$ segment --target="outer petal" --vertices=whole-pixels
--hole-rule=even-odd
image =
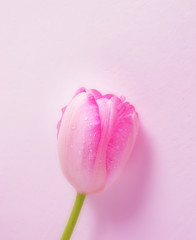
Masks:
[[[119,98],[113,97],[111,100],[113,104],[113,119],[110,121],[113,122],[113,130],[112,135],[109,142],[106,154],[107,181],[106,188],[114,182],[122,172],[127,162],[130,157],[135,141],[138,130],[138,119],[137,114],[134,109],[134,107],[127,102],[123,103]]]
[[[125,98],[118,98],[113,95],[111,98],[106,98],[104,97],[97,100],[97,103],[99,107],[99,111],[101,122],[101,137],[98,148],[97,153],[96,160],[94,164],[92,177],[92,181],[94,184],[94,186],[100,186],[100,188],[95,188],[99,191],[108,186],[116,179],[123,169],[126,162],[130,153],[126,153],[126,143],[129,149],[130,140],[127,144],[129,135],[132,133],[132,115],[135,109],[127,102],[124,103]],[[118,157],[116,159],[115,153]]]
[[[93,95],[95,99],[96,100],[102,98],[102,95],[98,90],[94,89],[88,89],[87,92]]]
[[[78,89],[74,95],[74,97],[83,92],[86,92],[94,96],[95,100],[96,100],[102,97],[102,95],[98,90],[94,89],[87,89],[83,87],[82,87]]]
[[[82,87],[78,89],[75,93],[73,97],[73,98],[79,94],[83,92],[86,92],[86,89],[83,87]]]
[[[61,118],[57,124],[57,139],[58,137],[59,131],[61,124],[62,118],[67,106],[63,107],[62,110],[61,108],[62,114]],[[73,98],[79,94],[83,92],[86,92],[86,89],[83,87],[82,87],[78,89],[75,93],[73,97]]]
[[[59,156],[63,171],[70,183],[75,187],[78,192],[82,193],[87,193],[91,192],[94,186],[92,180],[93,169],[96,157],[98,145],[100,140],[101,131],[101,127],[98,107],[96,102],[93,96],[82,91],[80,94],[74,97],[68,106],[63,116],[59,133],[58,140],[58,148]]]
[[[96,159],[93,170],[93,178],[92,183],[93,181],[95,185],[100,186],[96,191],[100,191],[104,189],[107,181],[106,163],[107,157],[106,152],[107,154],[107,148],[110,140],[112,136],[114,125],[115,123],[113,114],[114,114],[113,104],[112,101],[106,98],[102,98],[97,100],[97,103],[99,107],[99,111],[101,122],[101,137],[98,148],[97,153]]]
[[[115,95],[111,94],[107,94],[102,96],[105,98],[110,99]]]
[[[62,114],[61,118],[57,124],[57,139],[58,137],[59,131],[61,124],[62,118],[67,106],[66,106],[61,109],[62,113]]]

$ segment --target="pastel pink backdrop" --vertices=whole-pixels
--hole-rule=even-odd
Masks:
[[[60,110],[69,100],[77,88],[81,86],[98,89],[104,93],[112,92],[119,95],[125,95],[135,106],[140,116],[142,127],[132,158],[119,181],[106,192],[87,197],[79,220],[72,239],[99,240],[117,240],[121,239],[148,240],[196,240],[196,124],[195,120],[196,114],[195,100],[196,84],[196,0],[151,0],[147,1],[125,0],[117,1],[107,0],[85,1],[23,0],[1,0],[0,8],[0,127],[0,240],[59,240],[68,217],[75,197],[75,191],[63,177],[57,157],[56,124],[61,114]]]

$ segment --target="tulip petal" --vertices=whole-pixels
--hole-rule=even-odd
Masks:
[[[114,95],[112,94],[105,94],[107,95],[103,95],[103,98],[111,99]]]
[[[102,98],[102,95],[98,90],[94,89],[91,89],[87,90],[87,92],[93,95],[95,99],[96,100]]]
[[[59,156],[63,171],[70,182],[76,189],[79,193],[86,193],[91,192],[94,187],[94,182],[92,182],[92,175],[96,158],[97,150],[101,135],[101,123],[99,115],[99,111],[98,106],[93,96],[85,92],[81,92],[81,93],[75,96],[67,107],[62,119],[58,140],[58,146]]]
[[[104,189],[107,180],[106,163],[107,157],[106,152],[107,154],[107,149],[110,139],[112,136],[114,125],[115,125],[114,116],[113,116],[115,112],[113,106],[113,104],[111,100],[106,98],[102,98],[97,100],[97,103],[99,107],[99,113],[101,121],[101,137],[98,148],[97,153],[96,160],[94,165],[93,182],[102,182],[102,186],[100,183],[100,188],[98,189],[99,191]]]
[[[75,93],[73,97],[73,98],[79,94],[83,92],[86,92],[86,89],[83,87],[82,87],[78,89]]]
[[[110,99],[104,97],[96,101],[99,107],[99,113],[101,121],[101,137],[98,148],[97,153],[96,159],[93,170],[93,183],[101,182],[101,179],[104,179],[103,184],[99,190],[106,188],[116,179],[123,169],[125,164],[130,156],[130,151],[125,146],[133,142],[133,138],[129,136],[132,134],[132,115],[134,112],[134,108],[130,104],[126,102],[124,104],[124,97],[122,100],[113,95]],[[106,171],[106,175],[104,175],[104,170]]]
[[[111,100],[113,104],[114,113],[111,122],[113,122],[113,130],[112,135],[108,144],[106,156],[107,183],[106,188],[112,184],[116,180],[123,170],[127,162],[130,157],[135,141],[136,136],[138,131],[138,119],[137,114],[134,109],[132,105],[127,102],[123,103],[120,98],[114,97]]]
[[[57,124],[57,139],[58,137],[59,131],[61,124],[62,118],[67,106],[66,106],[61,109],[62,113],[61,118]]]

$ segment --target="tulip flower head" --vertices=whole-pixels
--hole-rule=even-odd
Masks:
[[[62,108],[62,116],[57,126],[58,148],[59,157],[62,169],[64,174],[68,180],[74,187],[78,193],[82,193],[86,194],[98,192],[110,186],[120,175],[130,157],[136,138],[138,130],[138,115],[133,106],[122,97],[118,97],[112,94],[103,95],[95,89],[90,89],[80,88],[66,107]]]

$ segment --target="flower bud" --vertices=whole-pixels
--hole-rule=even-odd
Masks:
[[[58,150],[60,161],[64,175],[79,193],[83,193],[87,194],[101,191],[111,185],[120,175],[130,157],[135,141],[138,130],[138,115],[133,106],[126,102],[124,97],[119,98],[112,94],[103,95],[94,89],[87,90],[84,88],[80,88],[76,93],[68,105],[62,109],[62,116],[57,126],[58,146]]]

